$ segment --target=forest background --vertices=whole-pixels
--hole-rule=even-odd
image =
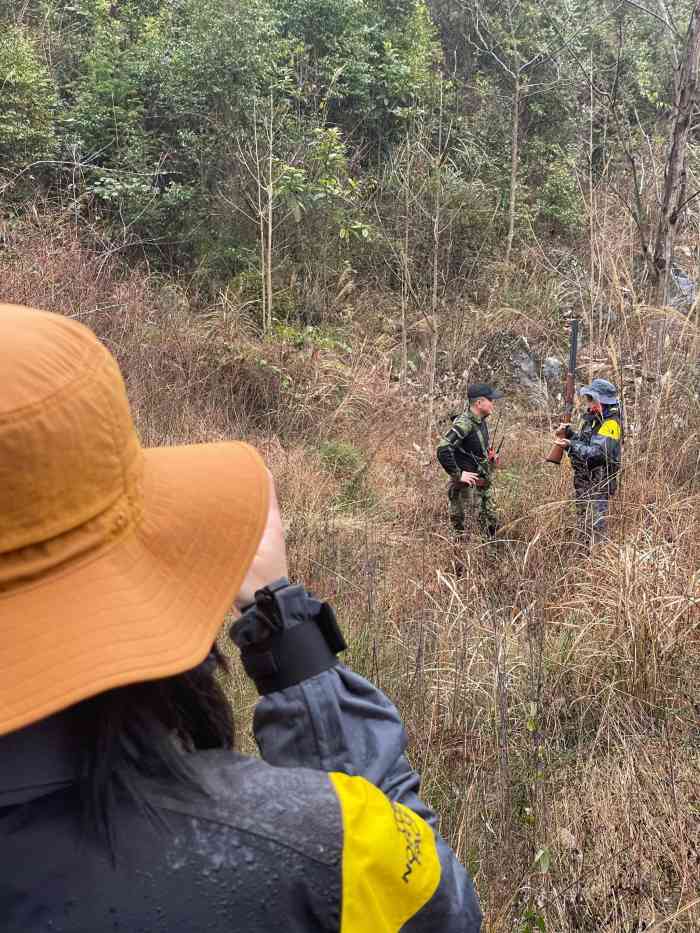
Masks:
[[[85,0],[0,0],[0,299],[76,315],[95,329],[121,360],[142,438],[149,444],[245,437],[261,447],[278,478],[294,574],[335,604],[350,639],[349,662],[383,686],[402,710],[427,798],[441,815],[441,829],[475,877],[490,931],[692,930],[700,928],[700,726],[700,577],[698,573],[699,341],[695,296],[700,240],[700,150],[696,128],[697,70],[686,67],[698,11],[689,0],[541,0]],[[600,374],[620,385],[626,410],[625,469],[607,544],[588,557],[571,549],[570,471],[541,463],[561,402],[557,372],[572,318],[583,321],[579,381]],[[434,462],[434,445],[477,377],[507,388],[505,465],[496,482],[507,542],[495,553],[477,541],[456,544],[447,530],[444,476]],[[227,687],[245,724],[254,699],[237,670]],[[678,176],[671,169],[682,114],[687,116]]]

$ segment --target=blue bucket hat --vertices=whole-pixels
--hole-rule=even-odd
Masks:
[[[578,394],[591,396],[595,401],[603,405],[607,405],[618,404],[619,401],[616,388],[612,383],[604,379],[594,379],[590,384],[583,387],[578,390]]]

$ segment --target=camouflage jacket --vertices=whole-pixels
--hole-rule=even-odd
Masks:
[[[491,466],[488,459],[488,454],[490,443],[486,420],[475,415],[468,409],[453,421],[451,428],[442,439],[437,448],[438,461],[453,480],[458,481],[462,471],[475,472],[489,483],[491,477]]]

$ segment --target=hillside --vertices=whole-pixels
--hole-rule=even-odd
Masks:
[[[642,3],[491,0],[0,0],[0,300],[73,315],[93,328],[119,359],[142,440],[146,446],[243,437],[261,449],[277,480],[294,576],[334,603],[350,644],[347,660],[394,698],[405,720],[426,798],[441,815],[441,830],[475,878],[489,933],[629,933],[700,930],[700,315],[696,291],[700,276],[700,0]],[[577,384],[599,376],[616,383],[625,408],[622,486],[611,507],[610,540],[590,554],[575,546],[571,469],[543,463],[559,417],[571,321],[582,322]],[[446,480],[434,450],[474,380],[503,388],[504,461],[495,488],[504,528],[498,545],[456,540],[447,521]],[[227,686],[248,752],[253,696],[237,665]]]
[[[294,576],[334,603],[350,641],[348,661],[394,697],[408,725],[411,759],[423,776],[425,797],[442,815],[441,829],[474,875],[490,930],[623,931],[662,928],[691,931],[700,923],[698,834],[700,823],[697,685],[700,681],[700,567],[698,473],[697,328],[691,317],[668,316],[670,376],[660,385],[648,376],[643,346],[658,314],[636,307],[609,331],[607,344],[584,343],[582,368],[603,359],[607,371],[625,385],[628,426],[621,493],[613,506],[610,541],[589,557],[572,548],[571,472],[542,464],[557,399],[538,407],[513,383],[503,409],[507,439],[496,493],[507,527],[504,544],[456,543],[446,522],[445,479],[433,456],[440,418],[463,387],[446,367],[430,424],[425,367],[401,388],[392,365],[398,343],[384,325],[394,306],[378,320],[374,294],[356,290],[344,306],[344,324],[324,329],[288,325],[263,338],[241,308],[223,300],[201,307],[179,283],[130,267],[80,243],[70,223],[36,216],[17,226],[0,255],[0,298],[78,316],[97,331],[119,358],[145,444],[243,437],[260,446],[278,481]],[[485,338],[518,327],[539,357],[562,349],[566,337],[506,308],[474,308],[449,318],[459,363],[477,356]],[[228,690],[244,727],[255,700],[237,669]],[[409,349],[419,363],[424,342],[419,333]],[[505,376],[510,358],[507,340],[500,365]]]

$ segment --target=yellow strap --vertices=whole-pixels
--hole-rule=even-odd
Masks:
[[[406,922],[430,900],[439,885],[441,872],[434,834],[430,826],[412,811],[401,804],[392,803],[382,792],[363,778],[332,772],[330,778],[340,802],[343,821],[342,894],[341,933],[398,933]]]
[[[621,431],[620,424],[614,419],[606,419],[603,423],[597,433],[602,436],[609,437],[619,442],[621,435]]]

